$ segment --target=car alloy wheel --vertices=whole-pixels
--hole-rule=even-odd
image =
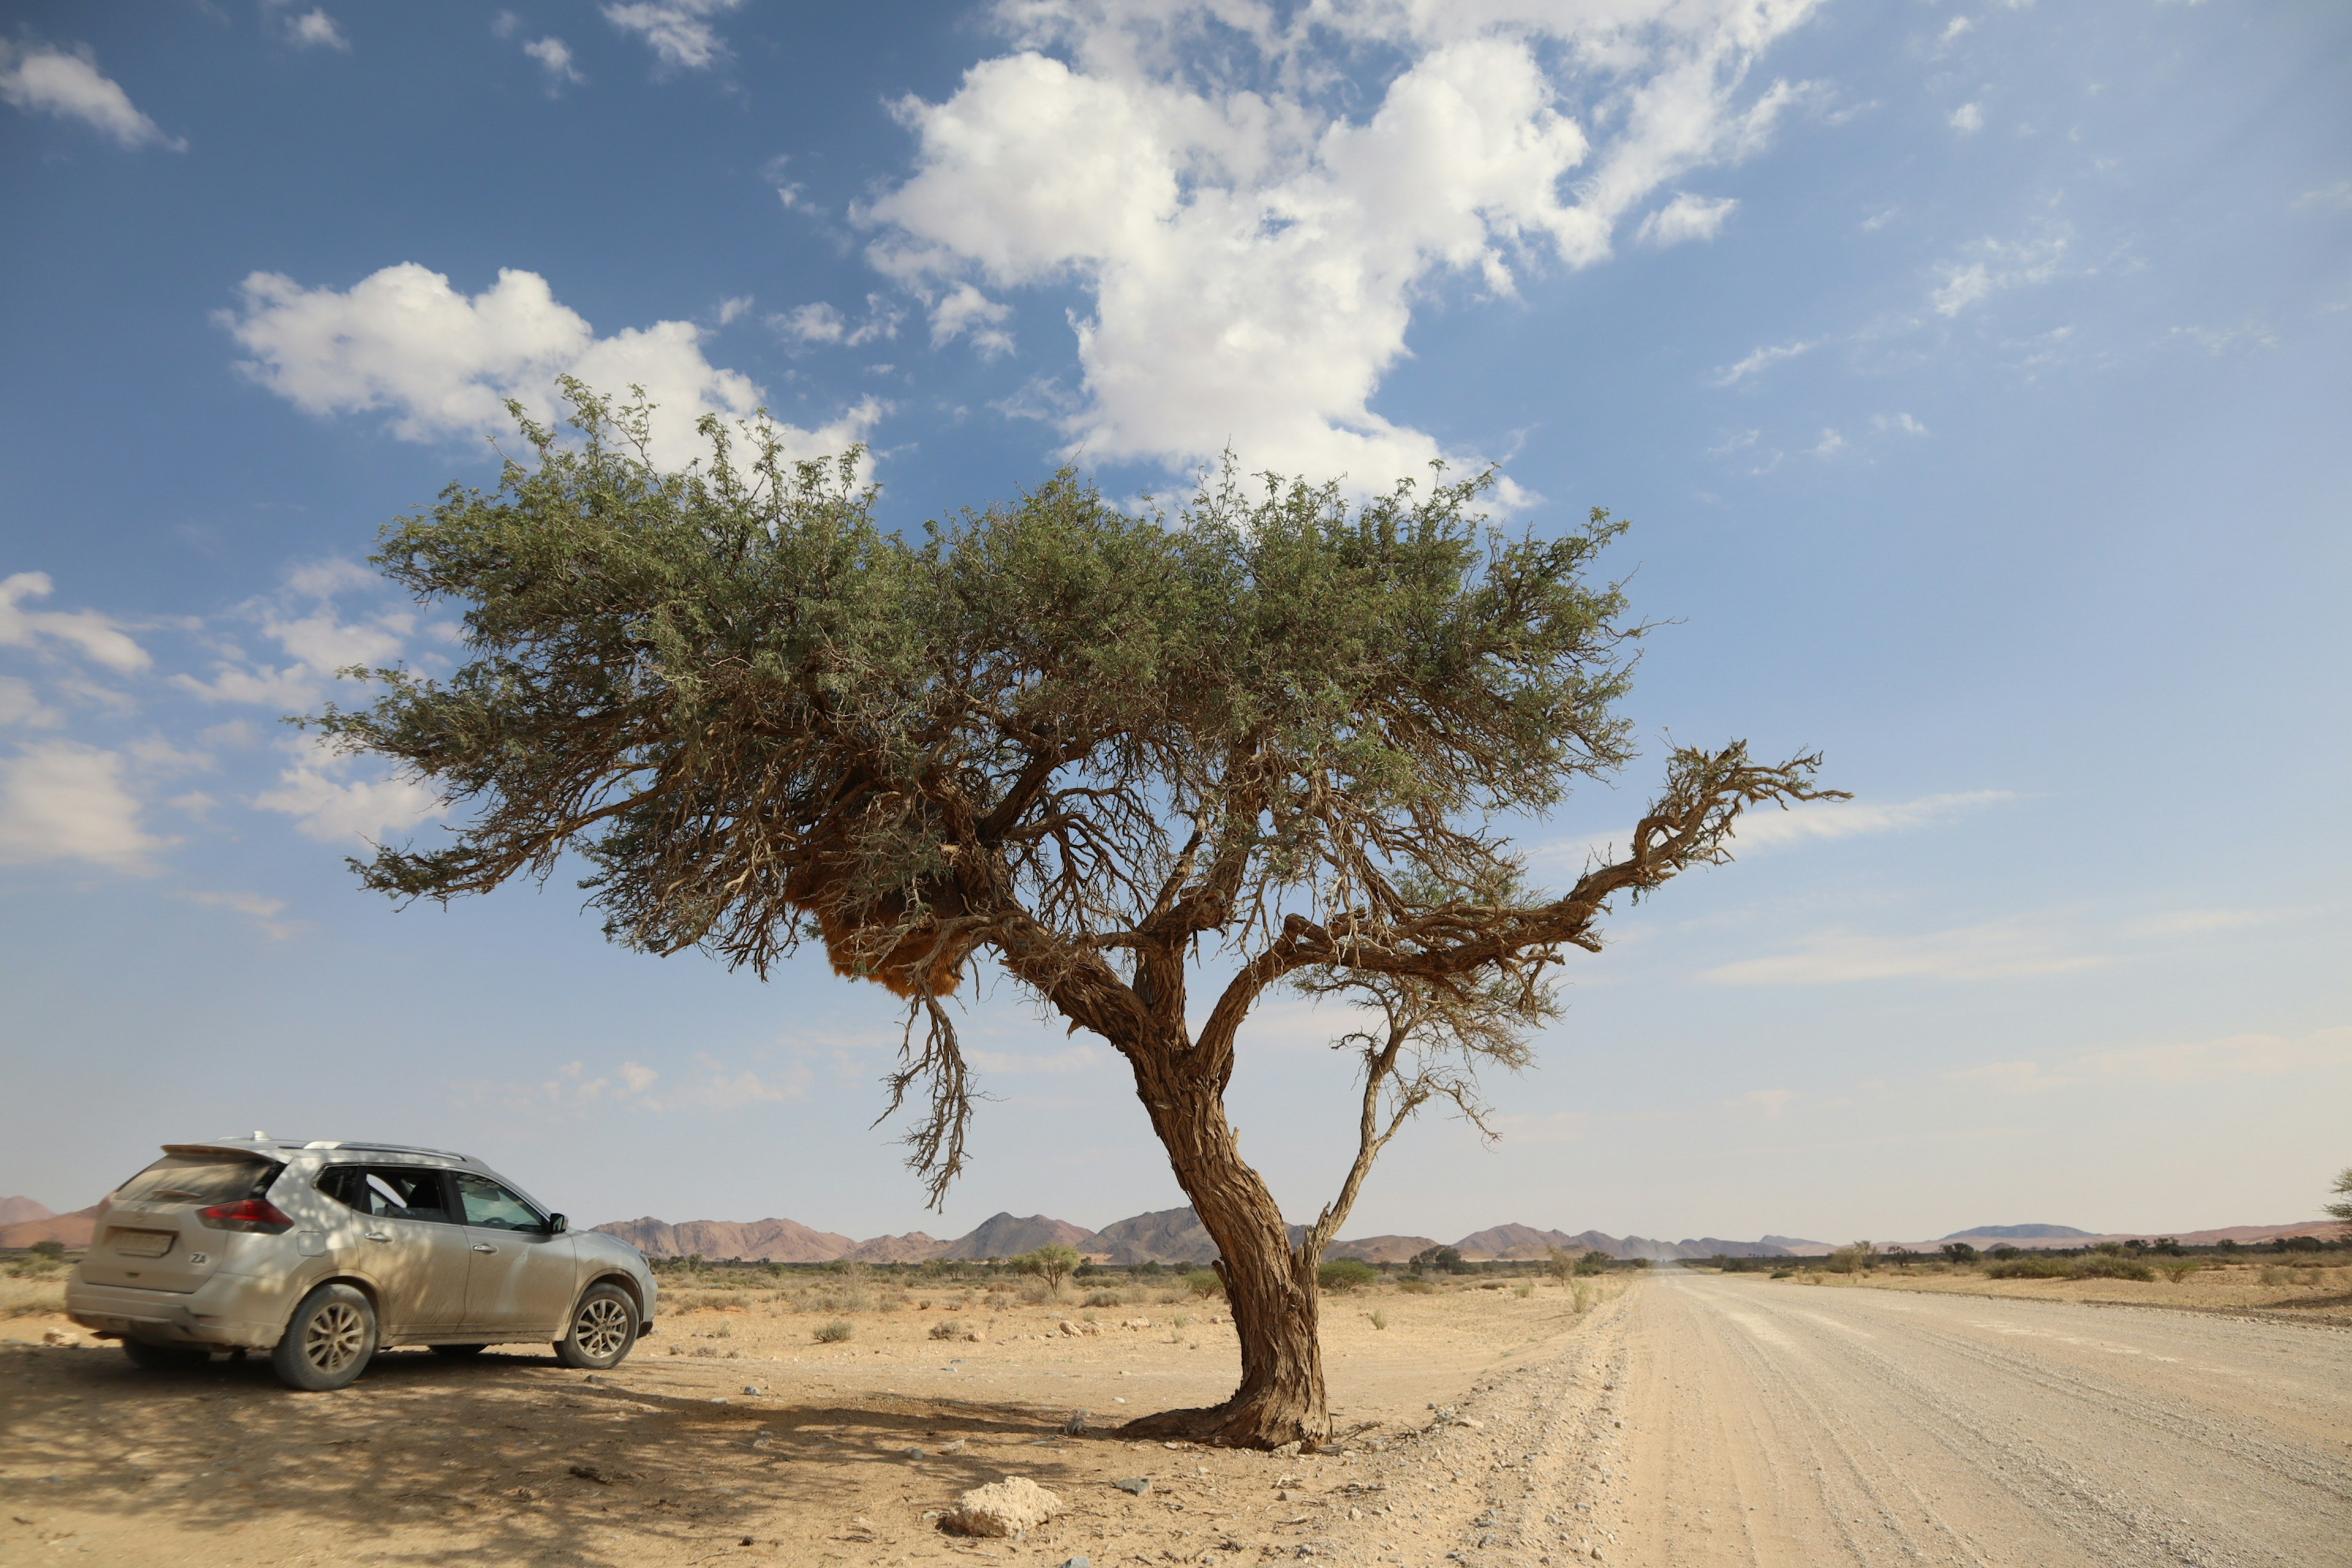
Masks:
[[[338,1376],[362,1352],[368,1338],[367,1326],[358,1310],[344,1301],[330,1301],[314,1312],[305,1330],[302,1346],[303,1358],[323,1376]]]
[[[599,1361],[616,1355],[631,1341],[633,1325],[626,1308],[612,1296],[593,1296],[583,1306],[574,1326],[574,1341],[585,1354]]]

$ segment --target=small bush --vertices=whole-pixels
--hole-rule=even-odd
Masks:
[[[2081,1259],[2075,1277],[2110,1279],[2150,1282],[2156,1278],[2154,1269],[2148,1264],[2126,1257],[2105,1254],[2099,1254]]]
[[[1423,1276],[1410,1274],[1399,1278],[1397,1282],[1399,1289],[1407,1293],[1421,1294],[1433,1293],[1436,1289],[1434,1283]]]
[[[1189,1315],[1181,1312],[1174,1315],[1171,1321],[1174,1328],[1180,1331],[1189,1327],[1193,1321]]]
[[[2176,1261],[2168,1261],[2158,1265],[2172,1284],[2181,1284],[2189,1275],[2200,1270],[2203,1265],[2194,1258]]]
[[[1592,1288],[1582,1279],[1572,1281],[1572,1309],[1575,1313],[1581,1314],[1590,1309],[1592,1300]]]
[[[819,1327],[814,1332],[815,1342],[830,1344],[848,1342],[854,1335],[856,1327],[846,1320],[835,1319]]]
[[[1359,1260],[1343,1258],[1328,1260],[1321,1264],[1318,1271],[1318,1286],[1326,1292],[1349,1292],[1375,1284],[1381,1277],[1377,1269]]]
[[[2076,1277],[2078,1269],[2074,1260],[2055,1258],[2020,1256],[1993,1265],[1986,1270],[1987,1278],[1996,1279],[2061,1279]]]
[[[1535,1292],[1535,1284],[1529,1280],[1522,1280],[1513,1287],[1514,1293],[1520,1300],[1531,1299]]]
[[[1390,1320],[1384,1310],[1375,1309],[1370,1316],[1370,1321],[1376,1331],[1383,1331],[1389,1327]]]
[[[961,1338],[964,1331],[960,1323],[954,1319],[943,1319],[933,1323],[929,1331],[929,1337],[933,1340],[955,1340]]]
[[[1795,1272],[1794,1268],[1783,1268],[1772,1269],[1769,1277],[1773,1279],[1782,1279],[1791,1278]]]
[[[1577,1256],[1573,1265],[1573,1274],[1580,1276],[1594,1276],[1606,1272],[1612,1261],[1607,1254],[1593,1248]]]
[[[1194,1295],[1202,1298],[1222,1295],[1224,1289],[1223,1279],[1212,1269],[1200,1269],[1188,1272],[1184,1277],[1183,1284]]]
[[[1101,1289],[1091,1292],[1085,1298],[1084,1305],[1088,1308],[1102,1308],[1123,1306],[1126,1300],[1123,1294],[1116,1290]]]

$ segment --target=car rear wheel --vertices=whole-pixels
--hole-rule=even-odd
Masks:
[[[377,1348],[377,1325],[372,1305],[363,1293],[348,1285],[326,1284],[311,1291],[296,1309],[285,1332],[272,1354],[273,1370],[287,1386],[306,1391],[331,1391],[346,1386],[360,1375]]]
[[[453,1344],[436,1344],[429,1347],[435,1354],[452,1359],[463,1359],[478,1355],[488,1348],[484,1343],[457,1343]]]
[[[566,1337],[553,1346],[562,1364],[578,1369],[606,1370],[625,1360],[638,1333],[638,1319],[635,1302],[625,1290],[607,1280],[590,1287],[574,1309]]]
[[[205,1364],[209,1359],[209,1352],[201,1348],[154,1343],[126,1338],[121,1344],[128,1358],[136,1365],[147,1371],[159,1372],[189,1370]]]

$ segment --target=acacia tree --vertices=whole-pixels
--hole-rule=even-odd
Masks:
[[[1214,1243],[1243,1355],[1240,1388],[1223,1406],[1150,1416],[1129,1430],[1253,1446],[1323,1442],[1330,1432],[1317,1329],[1317,1269],[1381,1149],[1419,1108],[1443,1100],[1478,1120],[1475,1068],[1521,1065],[1566,948],[1600,949],[1599,919],[1690,867],[1719,861],[1744,807],[1817,797],[1815,756],[1758,764],[1743,744],[1678,751],[1620,858],[1591,865],[1561,894],[1535,891],[1496,817],[1542,812],[1633,754],[1622,716],[1636,625],[1617,585],[1591,577],[1595,556],[1622,528],[1601,512],[1556,538],[1502,534],[1473,510],[1486,479],[1412,485],[1350,509],[1335,486],[1222,477],[1171,518],[1128,516],[1066,472],[1025,497],[904,538],[880,528],[852,458],[795,464],[757,430],[742,444],[709,420],[709,462],[667,473],[646,458],[646,412],[568,383],[573,439],[515,414],[533,458],[387,528],[377,563],[423,599],[463,605],[467,663],[446,680],[381,669],[378,700],[309,720],[344,749],[385,756],[462,809],[449,843],[353,862],[366,885],[402,900],[485,892],[579,855],[610,939],[656,954],[698,949],[764,975],[805,941],[820,943],[839,973],[887,985],[909,1009],[886,1117],[914,1100],[909,1160],[937,1203],[962,1166],[974,1089],[945,1001],[983,961],[1121,1056],[1178,1180]],[[1223,1101],[1251,1008],[1285,984],[1359,1005],[1359,1149],[1338,1194],[1297,1240],[1238,1145]],[[1192,983],[1215,992],[1194,1027]]]

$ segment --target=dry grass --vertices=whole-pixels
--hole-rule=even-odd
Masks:
[[[67,1273],[60,1269],[41,1275],[0,1277],[0,1319],[42,1314],[61,1313],[64,1309]]]

